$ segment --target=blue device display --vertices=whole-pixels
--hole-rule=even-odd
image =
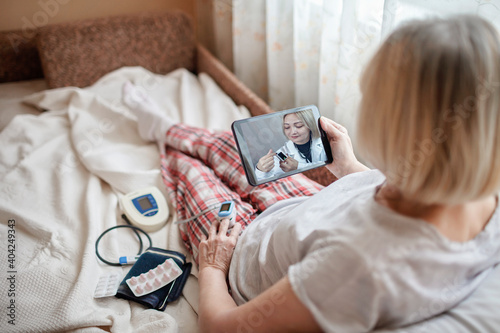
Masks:
[[[236,218],[236,214],[235,205],[233,201],[224,201],[226,202],[222,202],[220,208],[218,212],[217,218],[220,222],[224,219],[229,219],[229,228],[233,228]]]
[[[234,202],[232,201],[226,201],[222,203],[218,213],[218,215],[220,218],[224,218],[229,217],[232,215],[234,208]]]
[[[152,216],[158,213],[158,206],[156,201],[154,197],[150,194],[147,194],[133,199],[132,202],[139,213],[145,216]]]
[[[148,232],[154,232],[163,226],[167,221],[169,213],[169,208],[163,195],[157,187],[150,186],[126,194],[119,199],[124,213],[132,224]]]

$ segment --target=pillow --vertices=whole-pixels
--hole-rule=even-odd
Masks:
[[[24,30],[0,32],[0,83],[36,79],[43,77],[42,70],[36,46],[36,30]]]
[[[102,18],[63,24],[50,25],[39,29],[37,43],[43,70],[49,88],[55,88],[69,86],[85,87],[92,84],[105,74],[124,66],[141,66],[155,73],[164,74],[178,68],[185,68],[191,71],[195,70],[195,42],[191,19],[184,13],[178,11],[159,14],[148,14]]]

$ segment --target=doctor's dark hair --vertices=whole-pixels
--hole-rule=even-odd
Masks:
[[[360,104],[357,133],[360,154],[369,162],[385,174],[388,183],[399,189],[405,197],[427,204],[457,204],[479,199],[496,193],[500,187],[500,36],[492,24],[477,16],[464,15],[443,19],[436,19],[411,22],[395,30],[381,46],[367,66],[361,80],[362,99]]]
[[[308,110],[303,110],[295,112],[288,113],[284,115],[283,114],[282,129],[283,133],[286,137],[284,126],[285,117],[291,114],[295,114],[305,125],[307,127],[310,129],[312,138],[313,140],[320,137],[320,135],[312,109],[306,109]]]

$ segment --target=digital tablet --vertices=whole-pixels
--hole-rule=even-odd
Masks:
[[[254,186],[308,170],[323,166],[332,162],[331,148],[325,133],[321,127],[319,110],[314,104],[235,121],[232,125],[232,129],[245,173],[249,183]]]

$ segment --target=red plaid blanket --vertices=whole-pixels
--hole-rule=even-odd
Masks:
[[[182,124],[176,124],[167,133],[165,152],[161,157],[161,170],[163,180],[167,188],[170,200],[175,205],[178,220],[186,219],[196,215],[207,209],[227,200],[234,200],[237,213],[236,222],[241,224],[243,228],[249,224],[261,212],[278,201],[294,197],[313,195],[324,187],[301,174],[295,175],[254,187],[248,184],[232,133],[228,131],[220,132],[215,132],[199,128],[195,128]],[[208,235],[210,224],[216,220],[217,211],[215,208],[191,221],[180,225],[181,235],[186,246],[193,255],[196,262],[198,257],[198,247],[202,234]]]

